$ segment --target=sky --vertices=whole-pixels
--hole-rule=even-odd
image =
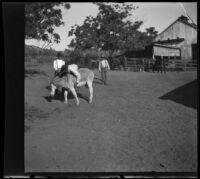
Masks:
[[[133,21],[140,20],[144,22],[140,29],[141,31],[145,31],[146,28],[153,27],[160,33],[180,16],[185,14],[184,9],[182,8],[180,3],[176,2],[169,2],[171,3],[163,2],[146,2],[142,3],[138,2],[131,3],[140,8],[133,11],[132,16],[129,20]],[[81,3],[75,2],[77,3],[70,3],[72,7],[68,10],[62,9],[63,20],[65,23],[65,25],[55,29],[55,32],[59,34],[61,39],[61,42],[52,46],[53,49],[60,51],[67,49],[70,42],[73,37],[68,37],[68,33],[73,25],[77,24],[82,25],[85,18],[90,15],[95,17],[98,12],[98,7],[94,4],[87,2]],[[181,4],[183,5],[187,13],[193,21],[197,24],[197,3],[195,2],[189,3],[191,2],[185,2]],[[39,42],[35,40],[25,40],[25,44],[30,45],[35,45],[41,47],[43,46],[44,42]]]

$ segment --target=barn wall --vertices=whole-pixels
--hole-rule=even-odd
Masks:
[[[167,29],[160,34],[155,38],[155,41],[162,40],[160,41],[164,40],[167,40],[168,38],[171,39],[176,39],[177,37],[181,38],[180,33],[180,24],[181,23],[177,22],[175,23],[167,28]]]
[[[197,42],[197,30],[181,22],[177,21],[173,24],[174,25],[169,26],[166,30],[157,36],[154,41],[162,40],[175,39],[178,37],[180,38],[184,38],[185,39],[183,42],[176,44],[171,45],[169,44],[164,44],[167,45],[181,48],[181,58],[184,59],[192,59],[192,44],[198,43]]]
[[[173,24],[174,25],[169,26],[166,30],[157,36],[154,41],[163,40],[167,40],[168,38],[171,39],[176,39],[177,37],[182,38],[184,38],[187,42],[188,44],[197,43],[197,30],[181,22],[178,21]]]
[[[197,42],[197,31],[195,29],[188,26],[182,23],[180,23],[181,25],[180,24],[181,30],[181,34],[185,35],[184,36],[183,38],[185,38],[184,42],[182,42],[182,43],[178,45],[181,49],[182,55],[181,54],[182,58],[182,59],[186,59],[191,60],[192,58],[192,44],[198,43]]]
[[[180,36],[184,38],[185,38],[186,43],[188,44],[197,43],[197,30],[189,26],[179,22],[180,26]]]
[[[153,48],[154,52],[154,56],[174,56],[172,57],[176,56],[176,57],[180,56],[180,52],[179,49],[171,49],[162,47],[154,46],[154,50]]]

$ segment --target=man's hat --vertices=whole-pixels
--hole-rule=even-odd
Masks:
[[[104,53],[101,53],[101,58],[105,58],[105,57]]]
[[[60,52],[58,52],[57,55],[58,58],[62,57],[62,53]]]

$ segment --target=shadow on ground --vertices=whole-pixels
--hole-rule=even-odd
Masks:
[[[38,119],[48,119],[48,117],[50,114],[51,113],[47,113],[33,106],[31,106],[26,103],[25,104],[25,119],[31,121],[29,122],[33,122]]]
[[[43,96],[43,98],[49,102],[51,102],[53,100],[58,100],[64,102],[65,98],[64,100],[64,91],[63,89],[61,90],[56,90],[54,97],[49,96],[51,95],[47,96]],[[77,92],[78,99],[79,98],[81,98],[87,101],[88,103],[89,101],[89,97],[85,96],[80,93]],[[75,98],[71,92],[69,92],[68,95],[68,100],[73,99]],[[45,88],[49,90],[50,93],[51,89],[50,86],[46,86]]]
[[[95,77],[94,76],[94,80],[93,83],[98,84],[103,84],[102,79]]]
[[[26,120],[33,123],[34,122],[38,120],[44,120],[48,119],[48,118],[50,114],[50,113],[45,112],[33,106],[28,105],[28,103],[25,103],[25,120]],[[25,124],[24,129],[24,131],[25,133],[30,131],[31,127],[30,126]]]
[[[36,75],[41,75],[48,76],[46,73],[38,69],[25,69],[25,78],[28,77]]]
[[[160,97],[158,98],[160,99],[167,100],[171,100],[177,103],[179,103],[185,105],[185,106],[197,109],[197,80],[195,80],[191,82],[177,88],[172,91],[171,91]]]

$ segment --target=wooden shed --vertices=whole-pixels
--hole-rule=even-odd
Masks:
[[[171,58],[176,59],[180,59],[181,57],[181,49],[177,47],[170,46],[154,43],[154,44],[147,46],[146,47],[146,57],[150,58],[154,57],[154,58],[158,57]]]

